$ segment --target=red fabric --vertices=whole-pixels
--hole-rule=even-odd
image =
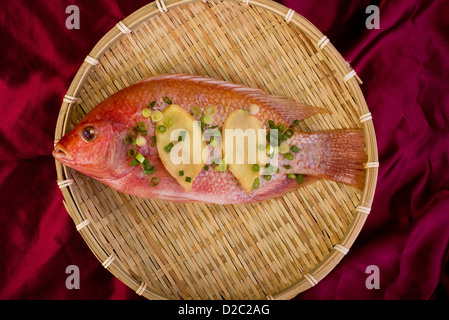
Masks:
[[[380,8],[380,30],[365,29],[366,8],[372,1],[342,1],[320,2],[309,0],[285,0],[284,4],[307,18],[326,34],[364,81],[362,88],[371,111],[376,129],[381,166],[376,194],[372,210],[362,231],[348,254],[336,268],[315,287],[299,295],[298,299],[446,299],[449,295],[448,258],[449,228],[449,92],[448,88],[449,44],[449,2],[441,0],[431,1],[376,1]],[[137,295],[104,269],[87,247],[62,205],[62,196],[57,186],[54,161],[51,155],[55,126],[62,99],[78,68],[97,41],[119,21],[144,5],[147,1],[66,0],[58,1],[3,1],[0,13],[0,40],[2,45],[0,64],[0,95],[1,99],[0,134],[0,280],[0,299],[139,299]],[[81,10],[80,30],[69,30],[65,27],[66,7],[75,3]],[[81,277],[79,290],[66,290],[66,267],[70,265],[78,265]],[[371,265],[379,266],[381,288],[369,290],[365,287],[366,268]]]

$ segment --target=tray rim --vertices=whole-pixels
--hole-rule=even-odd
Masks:
[[[367,162],[375,165],[366,168],[366,174],[365,185],[361,193],[360,203],[356,210],[354,217],[341,241],[334,248],[322,261],[295,283],[271,296],[267,296],[267,299],[281,300],[290,299],[302,292],[314,286],[333,270],[350,249],[360,232],[368,216],[374,197],[377,181],[379,161],[374,126],[370,112],[360,87],[361,81],[349,64],[321,31],[301,15],[281,4],[270,0],[221,0],[215,2],[231,2],[254,6],[264,9],[283,17],[286,22],[300,29],[311,39],[319,44],[326,43],[321,50],[336,62],[335,66],[339,68],[337,76],[346,77],[352,75],[345,83],[358,108],[358,113],[361,117],[361,126],[365,135],[365,145],[368,158]],[[101,38],[88,55],[78,70],[69,87],[59,113],[55,131],[55,144],[61,139],[67,128],[70,112],[80,91],[93,68],[106,51],[122,37],[145,21],[159,14],[163,14],[173,8],[198,2],[207,2],[207,0],[157,0],[142,7],[122,20]],[[150,299],[159,299],[164,300],[169,298],[153,292],[114,263],[106,263],[114,260],[114,254],[107,253],[94,230],[88,226],[78,230],[84,240],[97,258],[113,275],[138,294]],[[60,188],[64,198],[63,204],[77,226],[87,219],[73,194],[70,185]],[[70,175],[64,165],[55,160],[58,182],[70,180]]]

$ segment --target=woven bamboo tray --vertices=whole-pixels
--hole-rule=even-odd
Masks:
[[[103,37],[86,58],[75,77],[64,98],[56,127],[55,142],[78,123],[90,110],[107,97],[143,78],[164,73],[190,73],[242,84],[330,110],[331,114],[318,115],[301,122],[301,129],[307,132],[338,128],[364,128],[368,160],[365,186],[362,191],[339,183],[323,180],[304,186],[279,198],[254,204],[218,205],[195,203],[180,204],[165,201],[136,198],[115,191],[99,182],[56,162],[58,182],[64,197],[64,204],[81,235],[102,265],[138,294],[151,299],[288,299],[319,283],[341,260],[356,239],[370,211],[376,185],[378,166],[377,147],[372,119],[359,86],[360,79],[323,34],[302,16],[279,4],[268,0],[202,2],[182,0],[158,0],[140,9],[119,23]]]

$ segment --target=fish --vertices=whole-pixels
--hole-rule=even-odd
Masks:
[[[179,202],[198,202],[220,204],[250,203],[272,199],[319,179],[328,179],[362,189],[365,181],[364,165],[367,159],[365,151],[365,137],[362,129],[339,129],[314,132],[302,132],[297,124],[306,118],[330,111],[324,109],[270,94],[262,90],[211,78],[186,74],[161,74],[142,80],[113,94],[98,104],[71,130],[64,135],[55,146],[52,154],[57,161],[103,183],[120,192],[138,197]],[[224,161],[220,163],[200,163],[199,171],[188,190],[179,182],[180,178],[170,172],[162,160],[161,150],[157,138],[160,123],[144,115],[145,111],[155,114],[162,112],[172,105],[176,105],[197,120],[200,127],[207,109],[213,110],[213,122],[205,125],[202,130],[222,128],[231,113],[243,111],[245,115],[257,120],[267,133],[268,144],[261,149],[270,149],[277,157],[277,166],[270,165],[271,153],[264,150],[269,162],[261,165],[265,172],[256,178],[254,188],[249,192],[243,188],[241,183]],[[274,133],[269,129],[278,130],[277,145],[269,145]],[[283,144],[291,147],[288,153],[279,153],[279,146]],[[135,139],[138,135],[145,144],[135,145]],[[140,123],[143,127],[137,130]]]

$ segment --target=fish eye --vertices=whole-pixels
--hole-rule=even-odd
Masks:
[[[84,141],[89,143],[93,141],[94,141],[97,136],[97,131],[94,127],[90,126],[89,126],[85,128],[82,133],[82,137]]]

